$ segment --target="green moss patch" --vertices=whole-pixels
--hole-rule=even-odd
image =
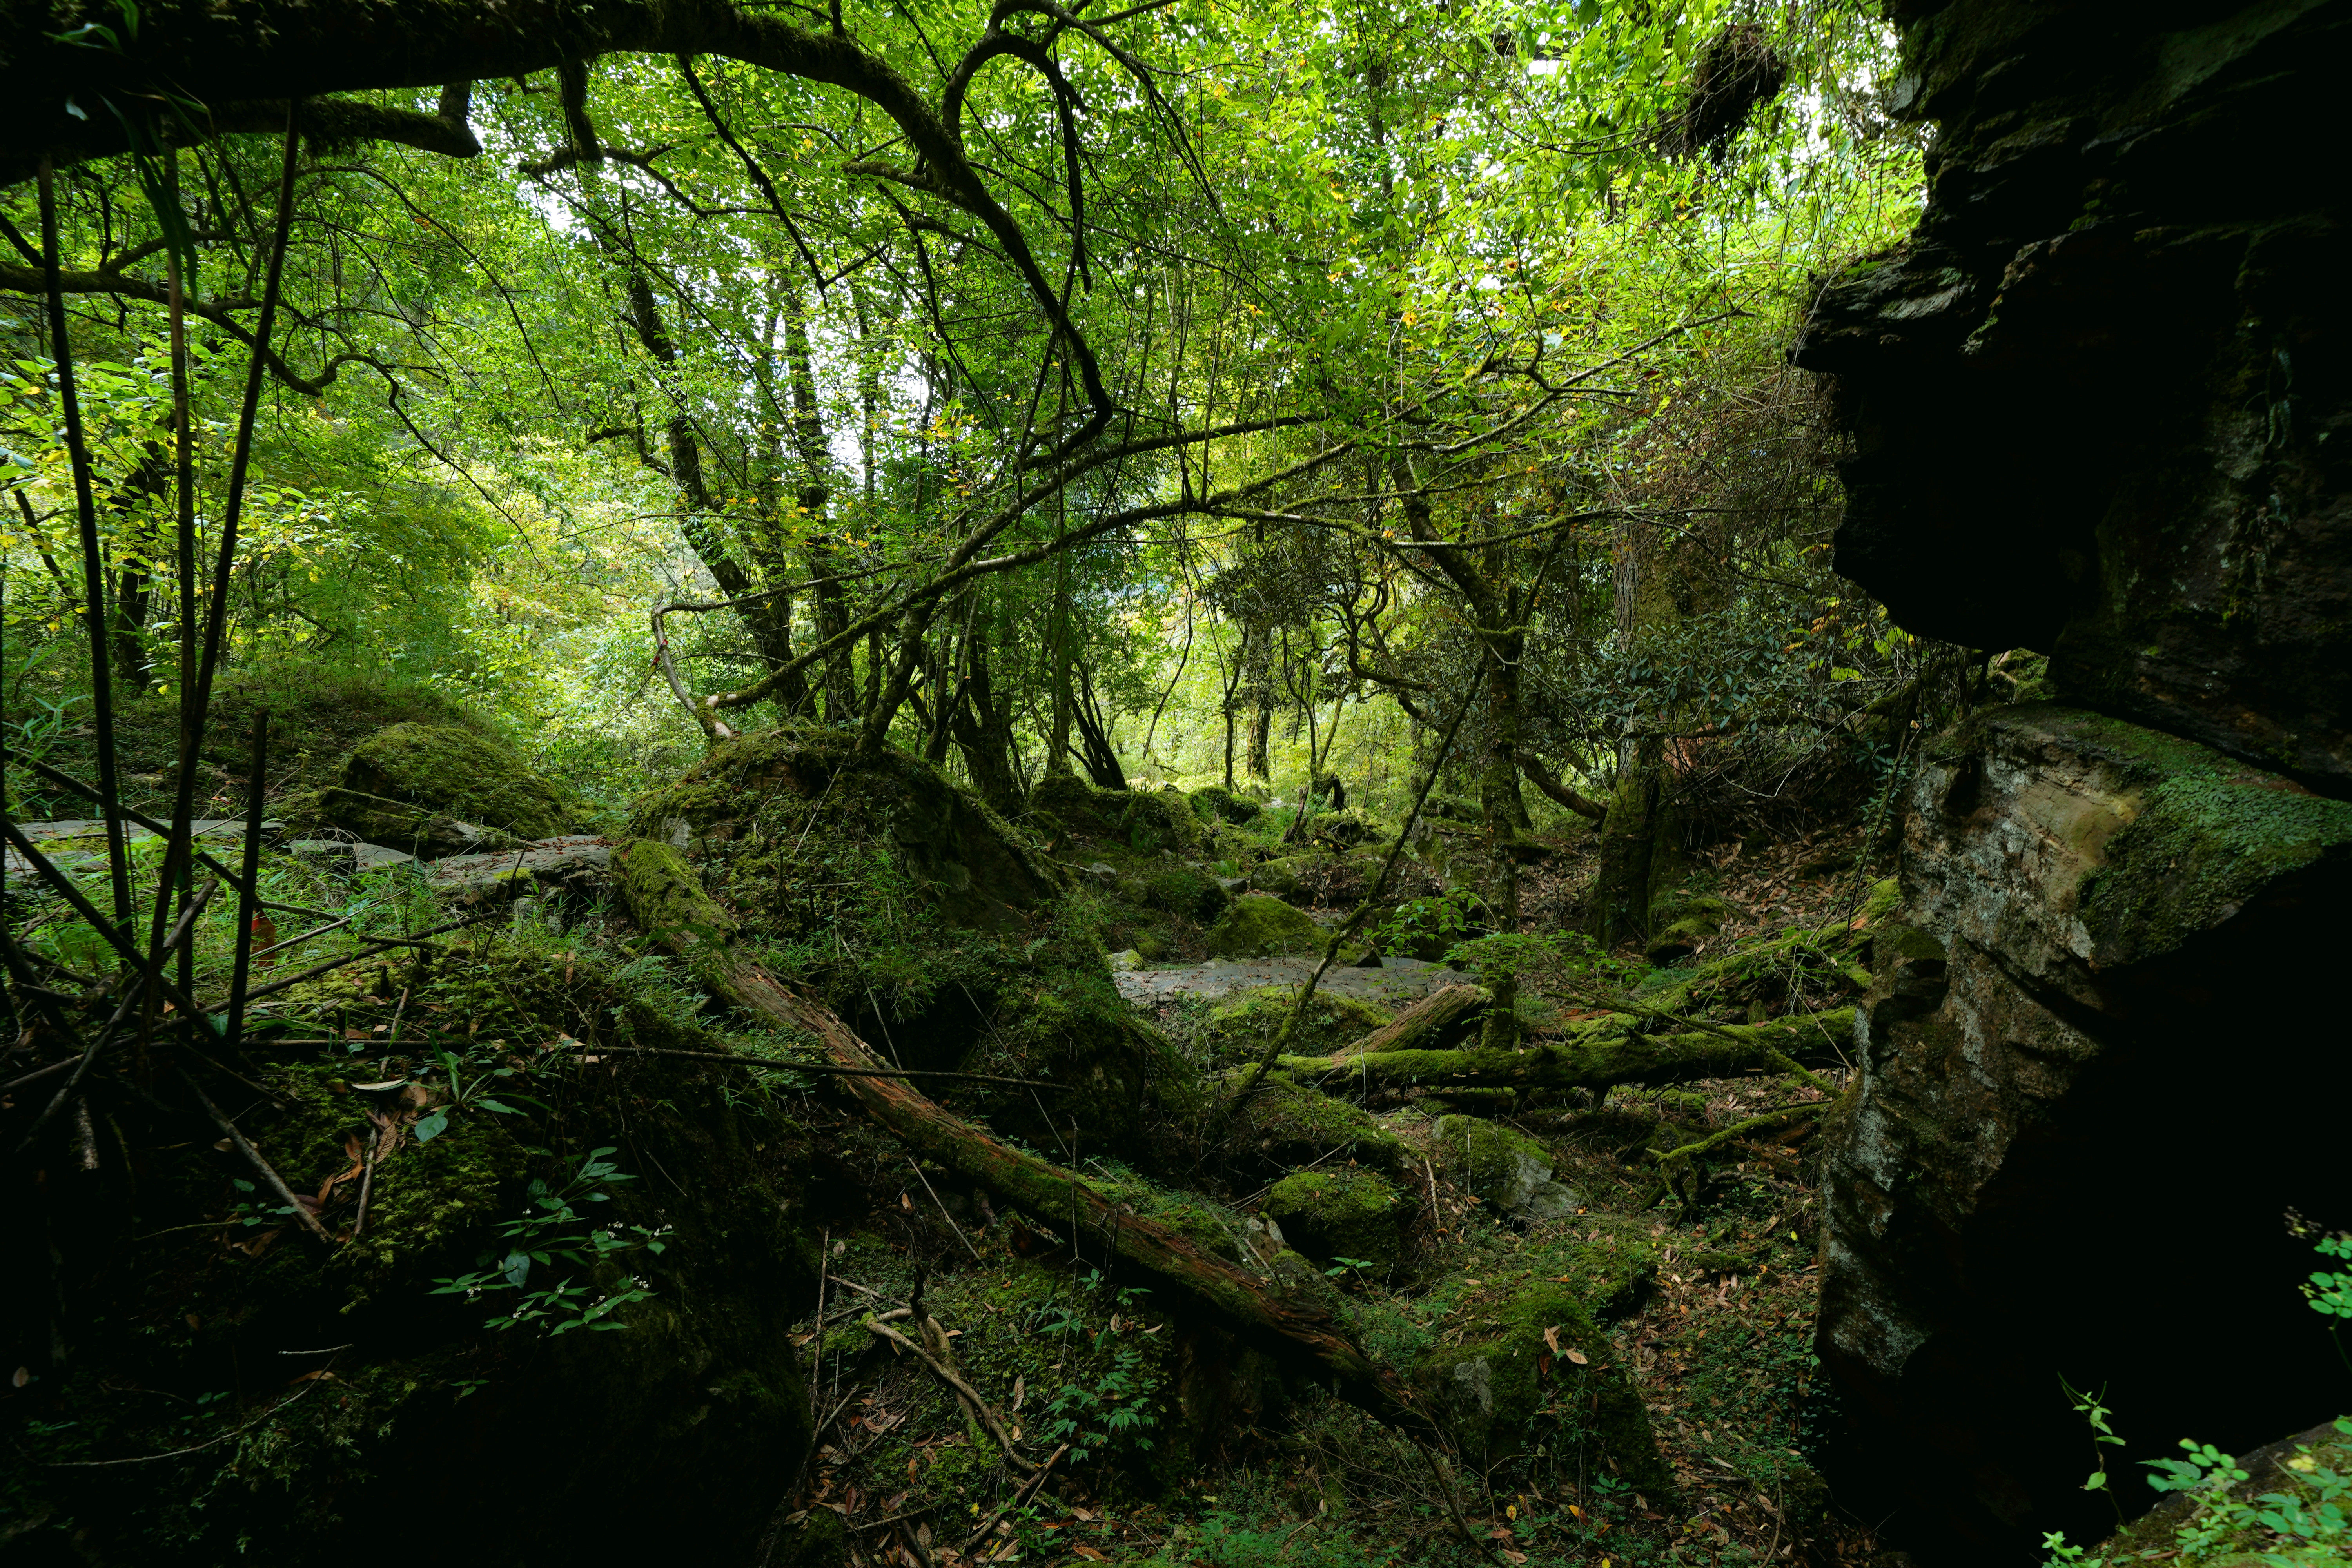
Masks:
[[[1237,898],[1207,933],[1207,947],[1213,957],[1248,958],[1319,952],[1325,935],[1310,918],[1276,898],[1260,893],[1245,893]]]
[[[1535,1139],[1509,1128],[1470,1116],[1454,1115],[1441,1118],[1432,1127],[1432,1161],[1452,1182],[1481,1197],[1499,1214],[1532,1219],[1559,1218],[1572,1214],[1580,1204],[1576,1193],[1551,1179],[1557,1163],[1549,1150]]]
[[[1341,1257],[1385,1268],[1399,1259],[1402,1227],[1410,1219],[1413,1207],[1390,1182],[1370,1172],[1344,1170],[1299,1172],[1276,1184],[1265,1199],[1265,1211],[1281,1228],[1286,1241],[1306,1256],[1326,1265]]]
[[[1403,1142],[1360,1108],[1272,1073],[1241,1112],[1229,1147],[1243,1167],[1269,1174],[1284,1174],[1298,1167],[1334,1158],[1349,1159],[1392,1173],[1406,1170],[1412,1156]]]
[[[1255,1062],[1272,1043],[1296,1005],[1297,988],[1286,986],[1267,986],[1233,993],[1214,1003],[1209,1013],[1203,1035],[1216,1061],[1228,1064]],[[1306,1056],[1332,1053],[1393,1022],[1391,1015],[1375,1005],[1357,997],[1319,990],[1308,1002],[1286,1054]]]
[[[1466,1454],[1486,1464],[1520,1451],[1544,1428],[1556,1454],[1582,1451],[1654,1500],[1674,1496],[1673,1475],[1657,1453],[1646,1411],[1618,1363],[1614,1348],[1573,1294],[1557,1284],[1529,1284],[1497,1300],[1480,1301],[1445,1330],[1444,1342],[1425,1353],[1412,1372],[1412,1385],[1432,1405]]]

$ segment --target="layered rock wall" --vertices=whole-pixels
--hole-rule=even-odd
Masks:
[[[1902,874],[1906,910],[1878,938],[1879,982],[1858,1017],[1859,1091],[1831,1147],[1820,1352],[1843,1397],[1829,1462],[1842,1499],[1928,1563],[2039,1563],[2042,1531],[2095,1538],[2113,1516],[2080,1486],[2094,1449],[2059,1381],[2100,1389],[2131,1447],[2105,1457],[2121,1477],[2186,1436],[2242,1448],[2336,1413],[2345,1392],[2322,1326],[2294,1290],[2310,1265],[2280,1221],[2290,1204],[2328,1225],[2352,1224],[2342,1144],[2351,1071],[2334,985],[2352,924],[2352,519],[2340,83],[2352,58],[2352,5],[1895,0],[1906,61],[1895,108],[1934,124],[1928,209],[1907,244],[1829,281],[1796,359],[1832,376],[1854,448],[1836,563],[1913,631],[1982,648],[2044,651],[2063,705],[2000,709],[1932,742],[1910,803]],[[2154,1496],[2129,1480],[2116,1489],[2134,1510]]]

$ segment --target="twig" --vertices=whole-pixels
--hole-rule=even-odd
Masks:
[[[351,923],[356,919],[356,915],[346,915],[326,925],[320,926],[297,936],[281,941],[252,953],[251,957],[257,960],[302,943]]]
[[[180,1075],[211,1119],[227,1136],[302,1224],[322,1241],[332,1241],[317,1217],[304,1205],[261,1153],[205,1093],[194,1079],[183,1070]]]
[[[1012,1440],[988,1404],[970,1384],[930,1354],[928,1350],[882,1324],[877,1319],[868,1319],[865,1325],[868,1332],[913,1353],[933,1374],[972,1404],[982,1423],[1003,1450],[1009,1462],[1021,1470],[1034,1472],[1039,1468],[1018,1453]]]
[[[951,1228],[976,1260],[981,1260],[982,1255],[953,1218],[920,1169],[919,1163],[908,1157],[908,1162]]]
[[[919,1519],[937,1511],[940,1504],[933,1503],[919,1509],[892,1514],[876,1520],[852,1523],[849,1527],[854,1532],[870,1530],[912,1519]]]
[[[1427,1463],[1453,1520],[1464,1540],[1491,1561],[1500,1561],[1493,1544],[1475,1534],[1462,1510],[1458,1498],[1440,1466],[1436,1454],[1415,1435],[1412,1440]]]
[[[308,1393],[324,1379],[315,1377],[305,1382],[300,1388],[245,1426],[197,1445],[160,1454],[139,1456],[118,1459],[50,1462],[46,1468],[99,1468],[148,1462],[179,1457],[208,1448],[255,1428]]]
[[[344,966],[383,955],[383,950],[392,947],[432,947],[436,945],[422,939],[471,926],[506,913],[503,909],[482,911],[428,930],[415,937],[364,936],[362,940],[370,945],[366,949],[322,963],[306,970],[248,991],[244,998],[247,1003]],[[199,1010],[208,1014],[221,1011],[229,1005],[226,998]]]
[[[998,1508],[972,1536],[968,1539],[962,1550],[968,1555],[993,1532],[1006,1513],[1024,1503],[1042,1485],[1052,1468],[1068,1450],[1068,1445],[1065,1444],[1055,1448],[1030,1479],[1020,1486],[1007,1502]]]
[[[363,1230],[371,1195],[373,1171],[376,1166],[384,1133],[392,1124],[387,1121],[383,1127],[370,1126],[369,1147],[353,1227],[345,1245],[355,1243]],[[371,1110],[367,1112],[372,1124],[377,1121],[376,1113]]]
[[[1727,1142],[1831,1110],[1835,1101],[1818,1101],[1786,1108],[1743,1121],[1696,1142],[1654,1156],[1662,1166],[1710,1150]]]

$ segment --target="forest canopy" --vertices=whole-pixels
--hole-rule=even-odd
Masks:
[[[1001,805],[1049,771],[1287,784],[1337,772],[1391,792],[1475,684],[1477,710],[1454,751],[1465,789],[1524,819],[1518,777],[1588,816],[1637,735],[1803,736],[1833,730],[1916,673],[1917,651],[1825,570],[1834,479],[1814,393],[1780,362],[1810,289],[1907,226],[1919,202],[1919,140],[1882,118],[1883,28],[1847,7],[1139,5],[521,6],[490,37],[446,9],[118,4],[12,37],[5,312],[9,724],[27,742],[88,691],[91,583],[118,689],[169,694],[196,674],[192,642],[219,541],[249,364],[261,367],[222,668],[306,661],[397,675],[483,703],[621,798],[713,737],[797,713],[931,757]],[[84,563],[47,294],[50,227],[96,500],[96,563]]]

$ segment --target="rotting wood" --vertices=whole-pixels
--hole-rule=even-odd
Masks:
[[[1447,1046],[1469,1029],[1476,1013],[1491,1002],[1491,994],[1482,986],[1463,983],[1442,987],[1407,1007],[1390,1024],[1334,1053],[1334,1059],[1406,1049],[1434,1048]]]

